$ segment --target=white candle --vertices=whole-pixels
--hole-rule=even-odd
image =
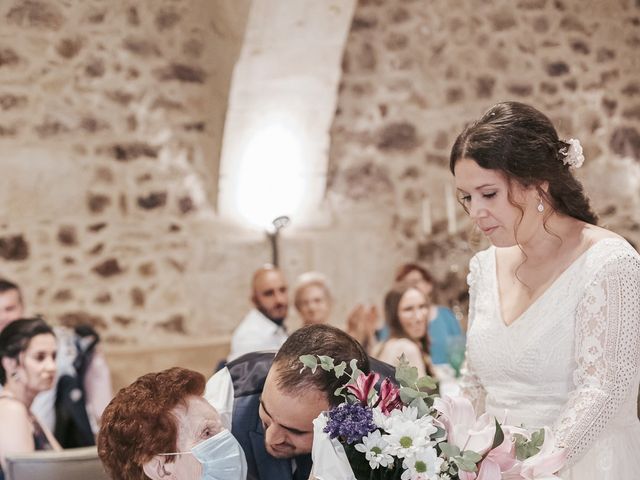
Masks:
[[[431,205],[429,198],[424,197],[422,201],[422,212],[421,218],[423,235],[426,236],[431,235],[432,231]]]
[[[448,232],[451,236],[457,233],[456,213],[455,208],[456,201],[453,189],[450,185],[446,185],[445,190],[446,212],[447,216]]]

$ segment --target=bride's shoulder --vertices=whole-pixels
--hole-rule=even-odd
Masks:
[[[585,224],[582,233],[583,237],[588,244],[592,245],[602,240],[607,239],[615,239],[624,240],[623,237],[616,233],[599,226],[587,224]]]
[[[596,259],[598,264],[603,265],[611,261],[631,261],[636,264],[640,258],[636,249],[624,237],[604,228],[591,225],[587,225],[583,232],[583,238],[586,245],[585,249],[589,254],[590,257]]]

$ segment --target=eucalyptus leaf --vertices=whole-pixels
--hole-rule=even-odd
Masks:
[[[463,460],[471,462],[475,464],[477,464],[481,459],[482,461],[482,456],[479,454],[475,452],[470,450],[467,450],[462,452],[462,456]]]
[[[457,456],[460,454],[460,450],[456,445],[450,444],[447,442],[442,442],[438,444],[438,445],[443,453],[445,454],[445,456],[449,458]]]
[[[334,361],[331,357],[323,355],[319,355],[318,357],[320,361],[320,367],[326,371],[330,371],[333,370],[334,366]]]
[[[420,398],[415,398],[408,406],[417,408],[419,418],[429,413],[429,407],[425,404],[424,399]]]
[[[437,428],[436,432],[430,435],[430,439],[435,440],[439,438],[444,437],[446,434],[446,430],[442,428],[435,425],[433,425]]]
[[[544,442],[545,432],[543,428],[539,430],[532,433],[531,442],[531,444],[535,446],[536,447],[541,447]]]
[[[334,371],[336,378],[341,378],[344,373],[346,369],[347,365],[346,362],[342,361],[341,363],[335,366]]]
[[[418,398],[418,397],[421,392],[409,387],[405,387],[400,389],[400,397],[402,401],[404,404],[408,404],[416,398]]]
[[[356,359],[352,359],[349,364],[352,373],[352,377],[355,376],[356,376],[356,372],[359,371],[358,365]]]
[[[314,374],[315,372],[318,364],[317,359],[314,355],[303,355],[299,357],[299,359],[302,363],[304,367],[301,371],[306,367],[310,369]]]
[[[416,367],[411,366],[405,362],[404,364],[400,363],[396,368],[395,377],[399,384],[404,387],[415,387],[418,379],[418,371]]]
[[[432,390],[436,388],[437,384],[437,383],[432,377],[428,376],[422,376],[424,377],[420,377],[417,381],[416,384],[419,389],[425,389]]]
[[[456,456],[451,459],[455,462],[459,469],[468,472],[477,472],[477,467],[475,463],[465,459],[460,456]]]

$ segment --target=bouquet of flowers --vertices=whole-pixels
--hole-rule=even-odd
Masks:
[[[353,360],[348,367],[345,362],[335,365],[332,357],[304,355],[300,357],[303,368],[333,370],[337,378],[347,375],[349,379],[334,394],[343,398],[342,403],[314,419],[314,438],[312,455],[314,466],[312,478],[319,480],[532,480],[552,480],[565,461],[565,452],[555,449],[553,436],[548,427],[532,432],[512,426],[502,425],[494,418],[486,414],[476,417],[472,404],[463,397],[438,397],[434,393],[437,384],[429,377],[418,378],[418,372],[401,357],[395,375],[398,386],[387,378],[376,388],[380,378],[378,373],[363,374]]]

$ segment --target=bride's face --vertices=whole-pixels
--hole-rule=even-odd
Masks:
[[[482,168],[473,159],[462,159],[456,163],[454,171],[456,185],[459,197],[475,225],[488,237],[492,244],[498,247],[504,247],[527,243],[539,229],[542,224],[542,216],[537,210],[539,196],[536,188],[532,187],[527,188],[514,181],[510,182],[500,171]],[[509,200],[509,191],[512,196]]]

